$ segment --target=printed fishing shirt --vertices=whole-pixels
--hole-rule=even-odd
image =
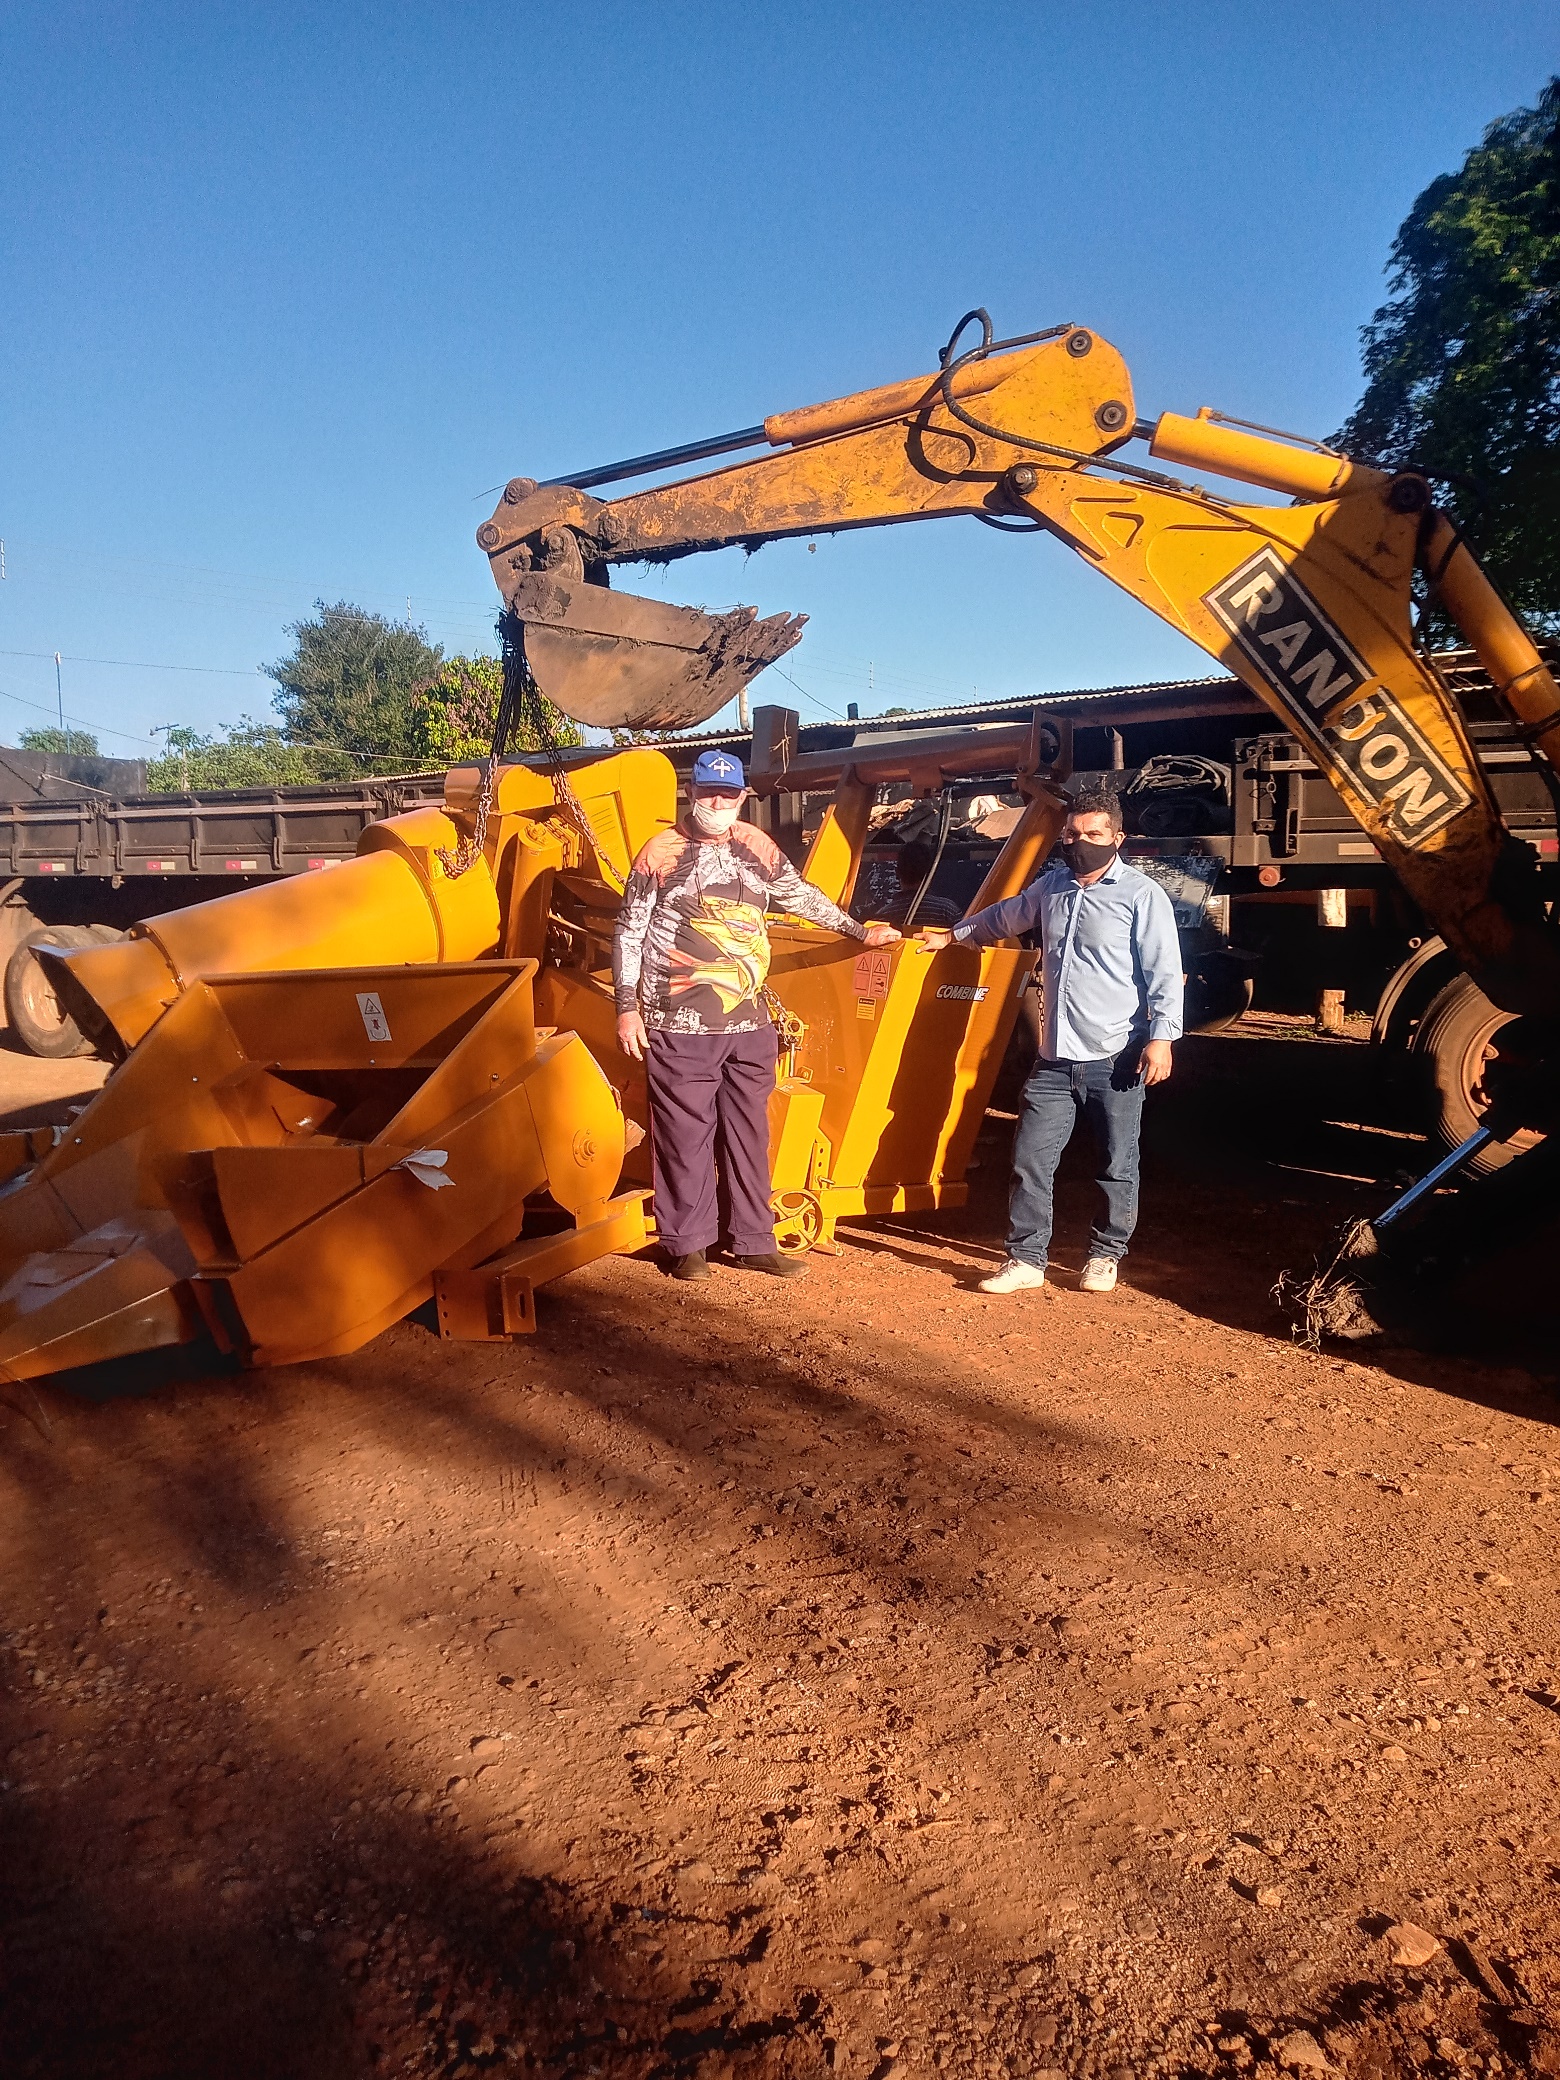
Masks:
[[[771,961],[765,913],[771,906],[861,941],[866,929],[804,879],[768,835],[739,820],[724,839],[695,839],[680,825],[652,837],[636,858],[625,888],[614,938],[613,969],[618,1014],[640,1007],[647,1028],[682,1034],[755,1031],[769,1022],[760,996]]]

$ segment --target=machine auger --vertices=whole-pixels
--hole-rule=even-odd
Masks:
[[[127,942],[49,957],[57,988],[118,1061],[102,1091],[66,1128],[0,1138],[0,1369],[27,1378],[205,1337],[246,1363],[271,1364],[349,1352],[431,1298],[445,1336],[500,1339],[535,1328],[535,1287],[599,1256],[645,1245],[644,1073],[616,1052],[609,945],[617,899],[635,851],[676,814],[676,774],[660,751],[637,749],[451,770],[444,810],[419,809],[369,828],[352,863],[148,920]],[[912,941],[869,956],[836,934],[800,924],[777,929],[772,985],[787,1014],[786,1051],[772,1118],[774,1184],[785,1246],[827,1243],[838,1217],[953,1204],[1033,956],[1015,949],[932,951]],[[1067,734],[1037,716],[1029,729],[916,743],[916,783],[1015,771],[1030,805],[988,877],[992,900],[1023,885],[1050,846],[1062,817]],[[807,771],[808,786],[836,790],[806,870],[838,897],[849,897],[877,784],[913,776],[899,745],[867,764]],[[780,763],[753,776],[760,790],[802,777]]]

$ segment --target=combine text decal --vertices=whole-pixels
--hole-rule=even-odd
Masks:
[[[1354,791],[1379,812],[1391,837],[1408,848],[1418,847],[1468,807],[1474,798],[1273,549],[1266,546],[1205,596],[1204,602],[1315,747],[1346,775]],[[1332,717],[1324,727],[1317,718],[1327,710]]]

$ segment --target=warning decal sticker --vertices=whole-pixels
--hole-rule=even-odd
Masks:
[[[372,1042],[388,1042],[393,1038],[378,992],[357,992],[356,999],[367,1036]]]

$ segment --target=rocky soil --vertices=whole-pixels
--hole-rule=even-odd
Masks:
[[[999,1253],[1007,1121],[994,1117],[968,1213],[853,1230],[801,1287],[725,1270],[702,1289],[673,1286],[646,1260],[597,1265],[543,1295],[539,1335],[515,1346],[448,1346],[414,1319],[351,1359],[244,1376],[182,1363],[0,1398],[0,2070],[41,2079],[388,2075],[975,2076],[1560,2073],[1560,1627],[1554,1594],[1559,1364],[1296,1347],[1268,1294],[1275,1275],[1425,1158],[1369,1084],[1367,1050],[1263,1022],[1182,1048],[1175,1081],[1150,1102],[1144,1224],[1115,1296],[1076,1291],[1092,1192],[1081,1146],[1069,1152],[1054,1286],[1002,1302],[971,1290]]]

